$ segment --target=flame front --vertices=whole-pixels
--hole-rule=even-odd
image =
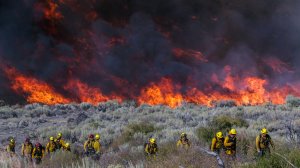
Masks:
[[[56,92],[53,88],[46,83],[38,80],[34,78],[26,76],[21,74],[14,68],[6,68],[5,71],[12,83],[12,84],[11,88],[16,92],[22,94],[27,97],[27,102],[32,103],[40,103],[52,105],[57,104],[70,103],[69,99]]]

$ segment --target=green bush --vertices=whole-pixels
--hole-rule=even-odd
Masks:
[[[123,136],[126,142],[131,141],[135,133],[140,133],[147,134],[153,132],[155,132],[157,130],[155,126],[153,124],[143,123],[132,123],[134,124],[129,124],[125,129],[122,136]]]
[[[290,95],[286,97],[286,104],[291,107],[299,107],[300,105],[300,98]]]
[[[234,118],[229,116],[221,115],[222,116],[215,117],[208,125],[215,128],[216,129],[222,131],[226,131],[226,132],[230,130],[231,128],[236,127],[248,127],[249,125],[247,121],[241,118]]]
[[[215,134],[217,131],[215,128],[211,127],[201,127],[196,130],[196,135],[200,141],[204,141],[205,143],[209,143],[215,135]]]

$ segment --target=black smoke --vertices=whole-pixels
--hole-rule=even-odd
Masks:
[[[300,3],[293,0],[242,0],[233,0],[229,1],[217,0],[154,0],[150,1],[134,0],[86,0],[55,0],[51,1],[58,4],[57,11],[62,14],[63,19],[45,19],[42,9],[48,7],[47,0],[33,0],[5,1],[1,0],[0,5],[0,60],[16,68],[23,73],[48,82],[60,92],[65,92],[63,87],[69,79],[79,79],[93,86],[100,88],[107,94],[114,92],[119,93],[128,98],[132,98],[138,94],[143,87],[152,82],[157,82],[163,77],[169,77],[186,87],[188,80],[193,79],[195,87],[202,89],[210,82],[212,73],[220,74],[225,66],[229,64],[232,68],[235,76],[252,75],[257,76],[270,80],[272,84],[282,85],[299,81],[300,45]],[[18,96],[9,89],[10,83],[5,74],[0,73],[0,98],[15,103],[21,101],[22,97]],[[172,48],[180,48],[201,51],[208,62],[178,58],[172,53]],[[263,60],[274,57],[286,63],[293,72],[275,73]],[[116,82],[116,78],[125,82],[121,84]]]

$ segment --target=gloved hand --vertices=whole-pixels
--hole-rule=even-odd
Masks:
[[[263,154],[262,151],[258,151],[258,156],[261,157],[262,157]]]

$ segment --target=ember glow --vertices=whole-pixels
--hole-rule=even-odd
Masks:
[[[165,1],[157,0],[149,1],[133,0],[129,1],[109,0],[98,1],[94,0],[80,1],[76,0],[25,0],[18,3],[7,1],[0,4],[0,65],[0,85],[5,89],[0,90],[1,98],[12,104],[17,103],[42,103],[51,105],[60,103],[87,102],[96,105],[100,102],[115,100],[121,102],[134,99],[138,104],[165,105],[175,108],[186,102],[209,106],[221,100],[233,100],[238,105],[260,105],[270,102],[276,104],[283,104],[287,95],[300,96],[300,68],[299,31],[300,3],[291,0],[283,1],[277,1],[270,5],[268,1],[245,0],[241,2],[236,0],[228,2],[210,1]]]

